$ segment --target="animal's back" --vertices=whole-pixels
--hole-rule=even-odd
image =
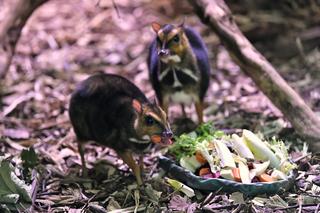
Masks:
[[[79,140],[93,140],[109,147],[118,149],[125,148],[126,144],[126,140],[132,133],[132,123],[134,112],[131,106],[132,99],[136,99],[142,102],[146,102],[147,100],[143,93],[132,83],[126,79],[117,75],[107,74],[99,74],[88,78],[88,79],[81,83],[72,96],[69,109],[70,118]]]
[[[200,83],[201,87],[200,92],[200,98],[203,99],[209,85],[210,75],[210,66],[207,49],[199,34],[191,28],[187,27],[186,26],[185,31],[186,35],[192,48],[193,52],[195,55],[197,60],[197,64],[199,69],[201,73],[201,80],[202,82]]]

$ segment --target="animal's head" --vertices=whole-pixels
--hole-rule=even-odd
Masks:
[[[173,144],[171,140],[173,136],[168,120],[166,113],[162,110],[156,102],[152,103],[142,103],[134,98],[132,101],[132,105],[137,115],[137,117],[134,123],[134,127],[138,136],[142,139],[146,140],[150,140],[154,143],[156,143],[164,145],[168,145]]]
[[[165,63],[179,63],[185,52],[188,47],[188,41],[186,36],[184,32],[184,25],[183,23],[177,26],[170,24],[161,25],[156,22],[151,23],[152,29],[153,29],[157,36],[157,45],[158,55],[161,61]]]

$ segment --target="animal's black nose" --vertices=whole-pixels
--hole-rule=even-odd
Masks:
[[[163,137],[170,138],[174,137],[173,136],[173,134],[171,130],[167,130],[163,132]]]
[[[169,50],[167,49],[161,49],[158,51],[158,55],[161,56],[165,56],[169,54]]]

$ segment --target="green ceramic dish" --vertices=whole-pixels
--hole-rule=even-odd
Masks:
[[[271,183],[255,183],[245,184],[229,180],[217,178],[207,179],[194,175],[193,173],[179,166],[172,160],[166,157],[159,157],[159,163],[160,167],[170,174],[174,178],[192,188],[205,192],[213,192],[217,191],[230,193],[235,192],[240,192],[247,196],[253,197],[258,195],[262,195],[264,194],[269,195],[282,193],[288,190],[293,187],[294,176],[293,173],[289,176],[287,180],[276,181]]]

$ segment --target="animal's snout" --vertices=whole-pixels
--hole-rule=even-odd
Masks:
[[[173,134],[171,130],[165,130],[162,134],[163,137],[168,138],[172,138],[173,136]]]
[[[161,56],[165,56],[169,55],[169,50],[167,49],[161,49],[158,51],[158,55]]]

